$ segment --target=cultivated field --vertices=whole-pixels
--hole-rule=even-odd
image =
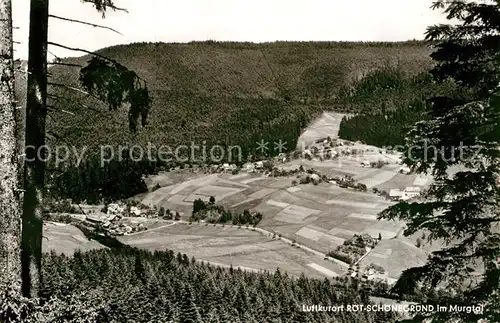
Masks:
[[[216,197],[216,202],[235,212],[241,212],[246,209],[261,212],[264,216],[258,227],[277,234],[325,254],[356,234],[367,233],[376,238],[382,236],[382,241],[376,248],[361,264],[377,263],[387,269],[390,277],[397,277],[403,269],[426,258],[426,253],[415,246],[414,242],[401,236],[404,224],[395,222],[375,219],[378,213],[392,204],[382,197],[372,193],[371,188],[377,188],[381,190],[402,189],[411,186],[425,187],[429,182],[427,178],[400,174],[397,155],[381,154],[377,148],[358,144],[353,148],[366,150],[363,156],[342,157],[338,160],[323,161],[299,159],[274,166],[286,168],[295,168],[301,165],[306,169],[313,168],[322,174],[329,176],[350,175],[368,187],[368,192],[360,192],[340,187],[330,183],[292,185],[293,177],[269,177],[255,173],[242,173],[235,175],[227,173],[216,174],[190,173],[189,180],[168,185],[142,196],[142,203],[180,212],[186,221],[191,214],[193,200],[200,198],[206,201],[212,196]],[[227,250],[222,250],[225,244],[230,245],[229,240],[221,241],[215,249],[202,242],[207,236],[186,232],[182,234],[182,239],[175,233],[179,228],[174,226],[165,232],[156,232],[154,238],[150,238],[148,248],[162,247],[171,244],[173,250],[180,251],[198,258],[221,263],[270,269],[260,262],[267,262],[267,254],[261,257],[250,256],[246,258],[241,256],[240,248],[236,253],[240,256],[232,258],[226,256]],[[372,161],[383,160],[389,163],[381,168],[361,168],[361,161]],[[175,172],[161,174],[150,179],[151,183],[169,182],[168,177],[180,177]],[[291,273],[306,269],[307,265],[288,261],[285,266]],[[225,229],[225,239],[229,239],[236,232]],[[176,242],[171,239],[179,239],[183,241],[201,240],[195,243]],[[249,253],[263,252],[254,245]],[[216,257],[211,254],[216,251],[222,252]],[[216,232],[224,229],[213,228]],[[273,259],[274,255],[269,254],[269,259]]]
[[[213,195],[217,203],[237,214],[247,210],[263,213],[263,218],[258,227],[267,232],[260,232],[242,228],[194,224],[190,225],[179,223],[166,225],[162,220],[152,223],[150,219],[136,219],[132,221],[147,221],[146,225],[150,230],[121,237],[122,241],[133,246],[154,250],[170,249],[218,265],[239,267],[249,270],[274,270],[278,267],[293,275],[305,274],[312,277],[328,277],[346,274],[346,267],[325,259],[323,255],[340,245],[355,234],[367,233],[375,238],[382,237],[378,245],[361,261],[360,265],[378,264],[385,268],[389,279],[398,277],[403,269],[424,263],[429,251],[425,246],[417,248],[416,237],[402,238],[403,223],[381,220],[377,220],[377,214],[393,203],[371,192],[373,188],[387,191],[414,186],[424,187],[429,184],[429,177],[399,174],[399,157],[382,151],[377,147],[356,143],[345,147],[359,152],[355,155],[343,156],[333,160],[297,159],[274,165],[282,169],[312,168],[321,174],[330,177],[348,175],[367,186],[369,192],[361,192],[339,187],[333,183],[323,182],[318,185],[308,184],[293,185],[294,177],[269,177],[259,173],[240,173],[235,175],[228,173],[206,174],[188,169],[164,173],[147,178],[148,187],[160,186],[156,190],[134,197],[144,204],[180,213],[184,221],[191,215],[194,199],[208,200]],[[44,242],[44,248],[69,253],[77,247],[81,249],[92,248],[96,245],[86,240],[78,230],[70,226],[60,227],[48,224],[45,231],[49,239]],[[342,114],[325,113],[304,132],[301,140],[308,144],[331,134],[332,139],[336,136]],[[362,167],[361,162],[373,162],[386,161],[382,168]],[[273,232],[286,240],[272,239]],[[290,245],[294,240],[301,248]]]
[[[122,242],[133,246],[150,250],[161,250],[170,249],[216,265],[227,267],[231,265],[245,270],[258,271],[273,271],[279,268],[291,275],[298,276],[302,273],[310,277],[318,278],[331,277],[342,275],[346,269],[330,261],[325,260],[320,256],[290,245],[280,240],[275,240],[258,232],[254,232],[250,229],[232,227],[228,226],[223,227],[219,226],[207,225],[173,223],[166,226],[118,238]]]
[[[317,140],[329,137],[334,138],[337,136],[331,134],[338,134],[340,126],[340,123],[345,114],[336,113],[330,112],[324,112],[322,115],[312,122],[309,126],[302,134],[299,138],[297,142],[297,149],[302,149],[312,144]]]
[[[54,251],[57,253],[68,255],[72,255],[75,250],[87,251],[93,249],[107,248],[96,241],[88,240],[85,236],[79,229],[72,225],[60,223],[56,223],[47,221],[44,224],[42,247],[43,252],[49,252]]]

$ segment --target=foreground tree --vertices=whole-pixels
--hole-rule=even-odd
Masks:
[[[0,175],[0,288],[3,293],[4,287],[17,284],[21,278],[20,253],[21,222],[20,203],[20,187],[17,161],[19,153],[17,148],[16,135],[14,82],[13,38],[12,33],[12,7],[11,0],[0,0],[0,7]]]
[[[430,100],[432,108],[430,121],[417,123],[409,134],[406,143],[405,163],[418,173],[429,173],[435,176],[423,202],[409,203],[403,202],[387,209],[380,214],[380,218],[405,220],[407,224],[406,236],[424,230],[428,241],[444,242],[443,249],[432,253],[424,266],[409,269],[404,272],[393,290],[401,295],[413,293],[418,286],[430,291],[443,290],[448,293],[439,299],[433,298],[422,301],[429,304],[450,306],[459,305],[455,310],[427,313],[418,313],[410,322],[422,322],[431,317],[433,322],[500,322],[500,219],[500,189],[498,182],[500,171],[499,147],[500,111],[500,1],[441,1],[434,3],[433,8],[444,9],[448,19],[459,20],[457,25],[441,25],[429,27],[426,38],[436,44],[432,57],[436,63],[433,73],[438,81],[451,79],[459,86],[455,97],[437,97]],[[459,311],[461,307],[475,306],[476,311]]]
[[[41,283],[41,268],[43,217],[43,201],[45,185],[46,148],[45,128],[47,112],[47,50],[48,44],[68,48],[62,45],[48,42],[49,0],[31,0],[30,18],[28,76],[25,135],[26,156],[24,170],[24,197],[22,223],[22,263],[23,295],[27,297],[38,297]],[[150,99],[145,83],[136,74],[114,60],[84,50],[76,49],[94,55],[88,65],[81,70],[81,83],[90,93],[108,104],[111,109],[118,109],[124,104],[129,104],[129,121],[131,130],[136,131],[138,119],[141,118],[144,126],[149,111]],[[109,0],[83,0],[84,3],[92,3],[98,12],[104,15],[107,9],[124,10],[114,6],[113,1]]]
[[[45,143],[45,121],[47,113],[46,101],[47,97],[47,48],[49,0],[32,0],[30,10],[28,76],[25,133],[25,140],[26,154],[24,170],[24,190],[22,231],[23,295],[28,296],[36,296],[39,290],[41,269],[42,219],[43,211],[42,207],[45,171],[45,151],[40,149]]]

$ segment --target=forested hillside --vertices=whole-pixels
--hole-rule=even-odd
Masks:
[[[129,132],[127,108],[111,111],[92,95],[85,94],[80,83],[80,66],[85,66],[90,56],[64,59],[63,64],[50,67],[48,135],[51,145],[67,145],[90,148],[85,154],[88,160],[78,168],[67,168],[63,175],[57,174],[58,183],[51,192],[78,199],[86,192],[108,192],[97,195],[96,200],[104,195],[112,199],[130,196],[142,192],[140,176],[157,170],[156,166],[149,163],[138,165],[131,163],[121,165],[119,173],[101,170],[96,158],[89,158],[99,145],[141,145],[144,150],[149,142],[154,146],[168,145],[174,149],[181,144],[205,145],[208,150],[214,145],[240,146],[245,160],[248,155],[258,155],[256,142],[262,140],[272,142],[282,140],[288,149],[294,149],[301,131],[319,113],[326,110],[371,114],[400,109],[404,111],[412,103],[434,93],[437,87],[429,81],[425,73],[431,65],[430,50],[423,42],[397,43],[285,42],[259,44],[245,43],[199,42],[184,44],[142,43],[112,47],[101,50],[99,54],[112,58],[134,71],[146,82],[152,101],[147,125],[136,133]],[[118,185],[120,176],[125,174],[134,183],[129,191],[126,185]],[[356,139],[370,142],[369,137],[355,135]],[[348,130],[342,130],[349,140],[352,136]],[[20,80],[18,88],[25,83]]]
[[[97,250],[84,253],[76,252],[73,257],[53,254],[44,254],[43,265],[44,284],[41,301],[19,302],[9,298],[3,298],[2,309],[12,306],[12,311],[0,311],[0,319],[4,322],[17,322],[22,318],[22,322],[151,322],[210,323],[214,322],[253,323],[296,323],[344,323],[387,323],[394,322],[395,312],[371,312],[367,311],[351,312],[312,312],[302,311],[302,305],[339,305],[368,304],[369,290],[365,289],[356,281],[342,280],[315,280],[304,277],[293,278],[278,270],[274,273],[251,273],[205,265],[191,260],[186,255],[176,254],[170,251],[153,253],[131,248],[120,248],[109,250]]]
[[[346,107],[338,100],[341,87],[352,83],[371,71],[386,67],[394,67],[411,76],[430,67],[429,50],[422,42],[382,43],[279,42],[264,44],[204,42],[184,44],[142,43],[111,47],[98,52],[112,58],[134,71],[146,81],[153,100],[148,126],[133,137],[127,131],[127,116],[125,108],[119,113],[108,113],[101,104],[79,92],[58,86],[50,86],[49,91],[53,95],[54,120],[50,120],[50,129],[73,144],[110,144],[127,142],[176,144],[194,141],[200,142],[238,144],[254,148],[255,137],[268,137],[271,130],[284,136],[288,133],[293,133],[287,136],[289,147],[294,147],[293,137],[297,135],[297,126],[304,126],[313,114],[324,109],[346,109],[355,110],[356,106]],[[74,66],[52,66],[50,82],[79,88],[79,68]],[[83,66],[90,57],[67,59],[63,62]],[[59,110],[75,112],[74,116]]]

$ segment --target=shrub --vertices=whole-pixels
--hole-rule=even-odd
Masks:
[[[382,274],[385,273],[385,269],[381,266],[377,265],[373,263],[371,263],[368,267],[368,269],[373,269],[373,270]]]
[[[193,214],[197,214],[199,212],[203,210],[206,210],[206,205],[204,201],[200,199],[196,199],[193,203]]]
[[[63,199],[65,200],[48,202],[44,208],[44,212],[49,213],[67,213],[78,214],[82,214],[81,210],[77,207],[71,204],[71,200],[67,199]],[[106,211],[104,212],[107,212],[107,208]]]
[[[272,171],[274,167],[274,165],[272,161],[267,160],[263,162],[263,167],[265,170]]]
[[[352,258],[348,255],[344,253],[339,251],[334,250],[327,253],[327,256],[339,260],[348,264],[353,264],[354,262]]]

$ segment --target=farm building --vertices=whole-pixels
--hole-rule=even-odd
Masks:
[[[366,161],[361,162],[361,166],[364,167],[371,167],[371,163],[369,161],[365,160]]]
[[[102,215],[88,214],[87,216],[86,214],[85,222],[89,225],[95,227],[99,225],[102,225],[108,221],[107,217],[106,215]]]
[[[419,196],[421,192],[421,188],[419,187],[406,187],[405,192],[404,190],[405,195],[409,197],[410,198],[418,197]]]
[[[389,196],[391,200],[396,201],[402,199],[404,195],[404,191],[402,191],[399,189],[391,189],[389,193]]]
[[[406,187],[406,189],[405,190],[395,189],[391,189],[389,193],[389,195],[390,199],[395,201],[400,200],[408,200],[419,196],[421,192],[421,188],[419,187]]]

